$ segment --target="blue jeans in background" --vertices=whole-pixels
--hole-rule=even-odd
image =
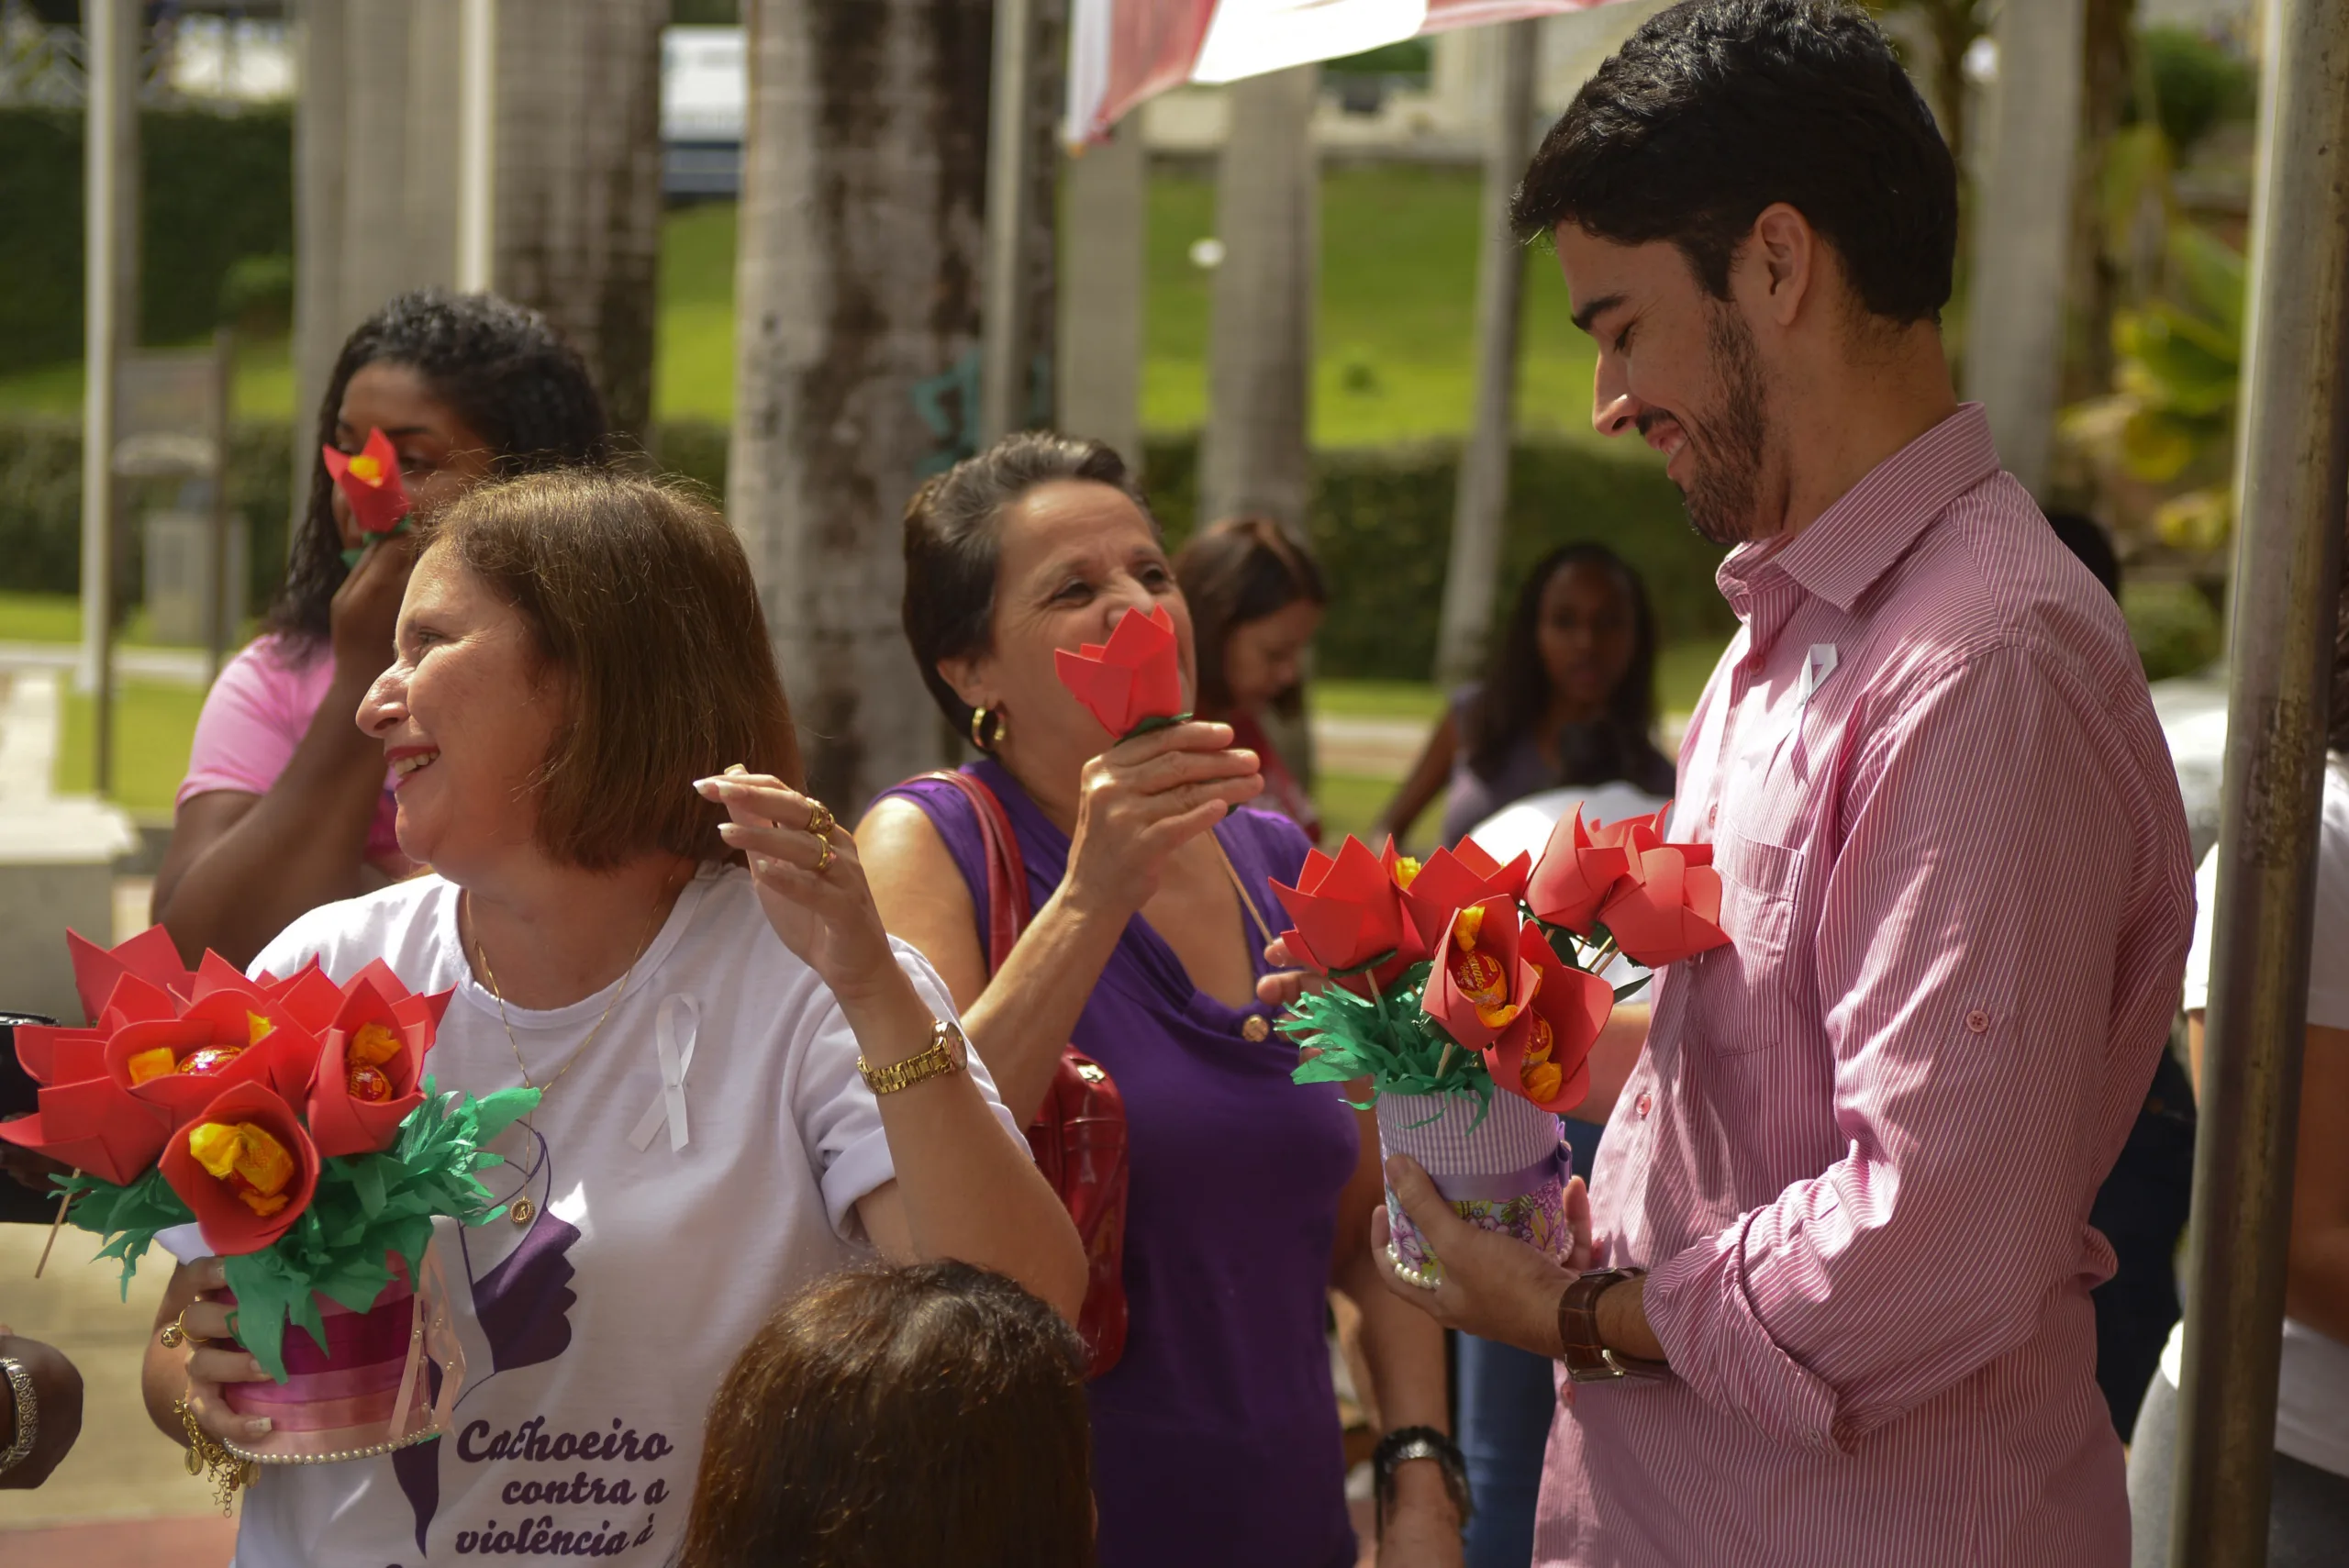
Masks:
[[[1468,1472],[1475,1508],[1464,1539],[1465,1568],[1525,1568],[1532,1558],[1535,1512],[1548,1435],[1555,1411],[1554,1362],[1532,1353],[1463,1333],[1456,1340],[1456,1396],[1459,1440]],[[1572,1149],[1574,1170],[1587,1182],[1601,1130],[1598,1125],[1567,1118],[1561,1124]]]

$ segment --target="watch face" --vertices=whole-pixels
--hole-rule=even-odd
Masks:
[[[966,1035],[958,1024],[946,1023],[939,1033],[955,1072],[967,1071],[969,1047]]]

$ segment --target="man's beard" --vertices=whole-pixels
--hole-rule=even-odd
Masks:
[[[1692,450],[1691,475],[1684,490],[1684,504],[1693,528],[1711,543],[1731,547],[1755,537],[1759,520],[1759,494],[1769,433],[1763,373],[1752,331],[1732,308],[1714,307],[1709,312],[1708,342],[1721,395],[1717,413],[1699,425],[1684,416],[1680,419]]]

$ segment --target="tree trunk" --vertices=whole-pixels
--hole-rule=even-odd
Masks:
[[[1309,421],[1318,257],[1319,164],[1309,128],[1318,90],[1318,66],[1305,66],[1238,82],[1230,88],[1230,119],[1219,171],[1218,230],[1225,250],[1214,280],[1209,350],[1209,401],[1201,462],[1200,522],[1243,514],[1267,516],[1302,539],[1309,494]]]
[[[798,718],[810,790],[850,820],[876,790],[940,762],[941,727],[902,639],[899,513],[915,484],[958,456],[974,415],[991,29],[987,0],[746,0],[751,84],[737,268],[737,397],[728,506],[758,573],[768,624]]]
[[[2065,265],[2069,250],[2075,160],[2080,128],[2085,0],[2035,0],[2004,6],[1997,24],[1999,58],[1995,160],[1976,227],[1973,293],[1968,310],[1965,374],[1968,396],[1983,402],[2005,467],[2035,493],[2048,478],[2063,350]]]
[[[1492,104],[1480,217],[1475,404],[1473,427],[1464,445],[1438,639],[1437,675],[1448,685],[1472,677],[1482,665],[1497,588],[1513,441],[1525,251],[1509,231],[1508,206],[1531,147],[1533,95],[1538,60],[1538,23],[1523,22],[1488,31],[1491,70],[1486,85]]]
[[[297,539],[309,505],[311,470],[317,461],[313,420],[346,331],[341,295],[344,213],[342,177],[349,89],[345,79],[347,0],[306,0],[298,15],[299,80],[295,113],[295,272],[293,335],[294,413],[290,459],[293,466],[290,542]]]
[[[594,373],[616,429],[642,438],[650,427],[661,212],[660,33],[671,9],[666,0],[499,0],[497,53],[495,285],[500,292],[543,311],[583,353]],[[450,85],[451,255],[453,251],[454,64],[451,61],[440,71]]]
[[[1141,462],[1140,391],[1143,355],[1148,188],[1147,156],[1138,113],[1121,123],[1110,142],[1086,149],[1067,164],[1065,201],[1067,281],[1062,293],[1057,384],[1058,424],[1064,431],[1105,441],[1137,470]]]
[[[2061,394],[2065,404],[2108,391],[2115,370],[2110,327],[2121,299],[2121,270],[2108,242],[2100,187],[2129,92],[2135,0],[2087,0],[2085,30],[2080,148],[2076,161],[2067,274],[2067,296],[2074,306],[2067,333]]]

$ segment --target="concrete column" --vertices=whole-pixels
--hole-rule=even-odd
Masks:
[[[2007,0],[1996,22],[1999,77],[1987,128],[1997,140],[1974,225],[1974,264],[1965,360],[1965,395],[1984,404],[2004,466],[2035,493],[2046,479],[2060,385],[2064,306],[2076,152],[2081,116],[2085,0]]]
[[[412,8],[406,5],[351,4],[344,10],[344,63],[341,80],[343,145],[336,188],[341,209],[340,266],[331,332],[337,349],[351,328],[395,294],[424,282],[414,274],[408,240],[409,193],[408,92]]]
[[[1200,522],[1242,513],[1268,516],[1302,537],[1310,493],[1309,422],[1318,261],[1319,160],[1309,136],[1319,67],[1306,66],[1239,82],[1230,89],[1230,119],[1219,172],[1218,230],[1226,251],[1214,281],[1209,350],[1209,404],[1201,460]]]
[[[1109,142],[1085,150],[1067,162],[1063,198],[1063,229],[1057,386],[1060,428],[1068,433],[1097,439],[1115,448],[1133,468],[1141,462],[1140,392],[1143,353],[1147,222],[1147,158],[1139,115],[1127,117]]]

